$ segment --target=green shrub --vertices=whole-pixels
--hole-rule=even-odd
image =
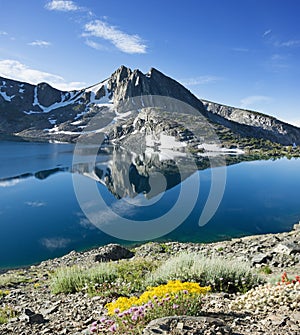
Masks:
[[[51,282],[50,284],[52,292],[56,294],[59,293],[73,293],[82,290],[86,286],[91,286],[96,284],[100,284],[106,281],[113,281],[116,277],[113,267],[111,263],[101,263],[96,266],[89,269],[85,269],[81,267],[76,266],[68,267],[61,268],[55,271],[51,278]]]
[[[255,286],[262,282],[261,278],[252,272],[250,266],[245,263],[232,260],[227,260],[221,257],[205,257],[196,253],[183,253],[171,258],[146,277],[146,284],[153,286],[154,285],[166,283],[170,280],[192,281],[197,282],[202,286],[210,285],[213,291],[234,292],[245,292]]]
[[[158,267],[157,262],[141,259],[136,259],[134,260],[123,260],[119,262],[101,263],[88,269],[76,266],[61,268],[55,271],[51,278],[50,286],[53,293],[72,293],[80,291],[84,289],[88,291],[92,295],[96,294],[116,296],[121,295],[127,295],[136,292],[142,291],[145,287],[145,275]]]

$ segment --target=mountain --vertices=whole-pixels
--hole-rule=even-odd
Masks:
[[[74,142],[82,134],[94,134],[101,131],[105,133],[110,140],[135,145],[137,133],[150,131],[156,135],[163,133],[167,136],[173,136],[177,141],[190,144],[195,148],[199,149],[200,140],[198,136],[204,128],[207,136],[207,123],[211,126],[223,145],[228,137],[236,139],[237,147],[240,138],[260,138],[285,145],[300,144],[300,128],[293,126],[267,115],[247,110],[226,106],[197,98],[186,88],[176,81],[153,68],[145,74],[138,70],[132,70],[122,65],[107,79],[93,86],[79,90],[69,91],[60,91],[45,83],[34,85],[0,77],[0,134],[51,140]],[[180,116],[182,111],[187,107],[183,105],[179,106],[174,99],[190,106],[199,113],[186,118],[182,121]],[[163,110],[167,106],[163,106],[159,97],[169,97],[168,104],[175,111],[166,115]],[[120,110],[120,103],[123,104]]]

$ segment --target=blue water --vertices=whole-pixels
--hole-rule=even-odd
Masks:
[[[31,143],[0,141],[0,268],[28,265],[65,254],[72,250],[82,250],[113,242],[134,244],[134,241],[123,241],[109,235],[98,229],[86,217],[78,203],[73,186],[72,172],[73,145],[68,144]],[[261,161],[245,162],[227,167],[227,178],[224,196],[213,218],[203,227],[198,227],[198,221],[210,188],[211,170],[196,171],[201,181],[201,189],[195,206],[186,220],[178,223],[178,228],[160,238],[160,240],[171,240],[201,242],[216,241],[232,237],[290,230],[294,223],[298,222],[300,217],[300,160],[292,159],[281,159],[274,161]],[[182,185],[178,184],[170,188],[163,196],[160,201],[149,206],[137,208],[133,206],[123,215],[133,219],[149,220],[160,216],[174,205]],[[118,206],[121,200],[116,199],[104,185],[99,183],[98,188],[107,205],[122,212]],[[191,174],[183,183],[187,183],[195,175]],[[144,195],[138,195],[135,200],[145,199]],[[86,175],[77,177],[87,181]]]

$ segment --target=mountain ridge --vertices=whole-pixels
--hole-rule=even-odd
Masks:
[[[108,78],[94,85],[79,90],[61,91],[44,82],[36,85],[0,77],[0,133],[7,135],[13,135],[43,139],[54,139],[72,142],[82,134],[89,121],[98,113],[103,114],[105,120],[115,123],[116,128],[122,118],[118,117],[112,107],[121,101],[129,100],[135,97],[141,97],[141,106],[143,110],[143,97],[150,96],[164,96],[179,100],[191,106],[213,124],[227,128],[238,136],[261,138],[285,145],[300,144],[300,128],[294,126],[268,115],[244,109],[228,106],[198,98],[181,84],[152,67],[146,74],[137,69],[133,70],[122,65]]]

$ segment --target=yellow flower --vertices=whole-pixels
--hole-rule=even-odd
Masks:
[[[122,312],[134,306],[140,306],[146,303],[155,298],[164,298],[167,294],[171,298],[175,296],[178,293],[182,292],[186,293],[190,295],[200,295],[205,294],[210,291],[211,287],[200,287],[199,283],[190,282],[186,282],[182,283],[179,279],[174,281],[170,281],[166,284],[154,287],[148,287],[147,289],[139,298],[135,297],[125,298],[127,297],[121,297],[105,306],[108,310],[108,314],[111,315],[115,314],[115,311]]]

